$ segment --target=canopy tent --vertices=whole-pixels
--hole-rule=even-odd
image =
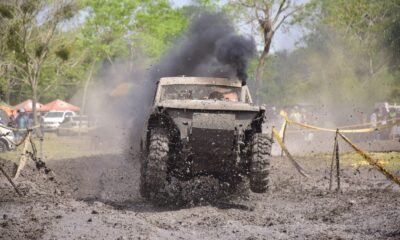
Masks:
[[[11,115],[17,111],[13,109],[12,106],[11,106],[6,103],[0,101],[0,109],[7,113],[8,116],[12,116]]]
[[[80,111],[80,108],[77,106],[71,104],[59,99],[58,99],[44,105],[44,108],[48,111],[56,111],[54,110],[63,111],[69,110],[72,111]]]
[[[13,108],[17,110],[22,109],[23,109],[27,112],[31,112],[32,110],[33,104],[31,99],[26,100],[14,106]],[[48,111],[44,106],[44,105],[38,102],[36,104],[36,111],[39,112],[43,112]]]

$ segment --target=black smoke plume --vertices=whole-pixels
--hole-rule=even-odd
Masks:
[[[211,13],[205,12],[196,17],[189,27],[188,31],[160,61],[153,69],[152,77],[155,81],[162,77],[167,77],[184,75],[191,76],[204,76],[232,78],[236,76],[245,84],[247,79],[246,69],[250,58],[255,54],[255,43],[253,39],[235,34],[234,28],[230,21],[221,13]]]

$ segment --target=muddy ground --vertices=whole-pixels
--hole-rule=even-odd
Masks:
[[[343,168],[341,172],[341,193],[328,192],[329,177],[328,162],[317,157],[298,157],[299,161],[312,177],[307,179],[299,175],[285,159],[274,157],[272,164],[271,185],[269,193],[261,194],[245,193],[243,197],[231,202],[217,202],[210,204],[204,202],[199,205],[176,208],[162,208],[154,206],[141,198],[138,193],[139,179],[139,162],[122,155],[102,155],[97,157],[49,161],[48,166],[56,173],[53,182],[50,176],[37,172],[32,164],[25,169],[22,176],[16,181],[19,187],[27,196],[21,197],[17,196],[3,176],[0,177],[0,239],[400,239],[400,188],[392,184],[379,173],[367,166],[356,169],[349,167]],[[8,170],[12,172],[12,166],[8,166]]]

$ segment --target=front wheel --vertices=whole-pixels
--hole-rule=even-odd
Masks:
[[[251,150],[250,169],[249,173],[250,183],[250,188],[253,192],[258,193],[264,193],[268,190],[269,184],[270,163],[271,159],[271,155],[272,139],[266,134],[257,133],[253,136]]]
[[[164,129],[152,129],[150,134],[150,138],[149,149],[147,156],[143,156],[144,158],[142,162],[141,171],[141,177],[140,192],[143,197],[150,199],[155,200],[160,191],[164,188],[167,176],[167,164],[169,149],[169,139],[167,133]]]

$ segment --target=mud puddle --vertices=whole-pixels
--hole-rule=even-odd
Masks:
[[[210,204],[206,201],[181,208],[161,208],[148,203],[139,196],[139,163],[122,155],[103,155],[97,157],[51,161],[47,165],[55,171],[57,182],[49,182],[42,174],[27,173],[17,181],[18,185],[29,193],[24,197],[18,197],[3,178],[0,178],[0,239],[400,239],[400,189],[393,185],[378,172],[367,167],[361,167],[357,173],[352,169],[341,169],[342,188],[340,193],[328,192],[329,174],[326,168],[327,164],[316,158],[300,158],[299,161],[312,176],[308,179],[301,177],[285,159],[273,158],[270,193],[264,194],[247,193],[241,201],[246,202],[242,205],[226,201],[222,204],[216,203]],[[202,196],[193,195],[196,200]]]

